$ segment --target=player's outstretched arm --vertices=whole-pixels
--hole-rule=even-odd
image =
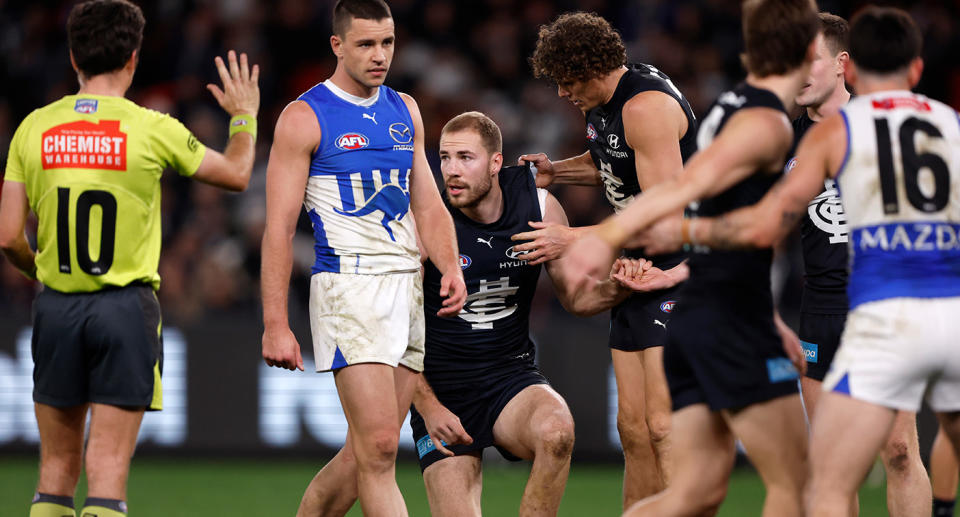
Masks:
[[[837,171],[846,152],[846,130],[841,116],[836,115],[814,126],[801,142],[797,155],[797,166],[776,184],[757,204],[732,211],[715,218],[693,218],[680,221],[662,220],[640,234],[635,241],[656,253],[674,250],[685,244],[702,245],[716,249],[769,248],[784,238],[806,213],[809,201],[822,191],[824,179]]]
[[[536,186],[540,188],[545,188],[552,184],[561,184],[595,186],[602,184],[600,175],[588,151],[580,155],[559,161],[553,162],[543,153],[526,154],[519,157],[518,164],[522,165],[527,161],[532,162],[537,169]]]
[[[549,261],[545,264],[546,270],[551,279],[558,299],[567,311],[578,316],[587,316],[595,314],[607,309],[620,302],[630,294],[631,290],[611,278],[605,278],[590,285],[586,289],[576,290],[571,290],[568,281],[570,277],[569,264],[562,258]],[[567,218],[562,207],[553,195],[548,193],[545,202],[543,218],[544,222],[551,225],[567,225]]]
[[[26,238],[24,231],[29,208],[29,204],[24,183],[16,181],[5,180],[2,185],[2,196],[0,196],[0,249],[8,260],[28,278],[36,279],[35,255]]]
[[[466,299],[466,289],[459,261],[458,247],[452,218],[443,203],[433,177],[424,149],[423,123],[417,104],[410,95],[400,94],[407,106],[414,124],[414,156],[411,177],[410,197],[411,209],[415,216],[416,228],[421,241],[432,262],[442,274],[440,295],[444,297],[443,306],[438,312],[439,317],[456,316],[461,310]]]
[[[720,193],[759,170],[778,171],[792,138],[792,130],[788,118],[778,111],[768,108],[751,108],[735,113],[711,145],[691,158],[681,176],[654,185],[635,198],[623,211],[606,219],[595,231],[585,235],[572,245],[564,259],[571,260],[574,270],[573,287],[579,289],[587,286],[589,282],[606,277],[617,251],[638,234],[661,218],[677,213],[692,201]]]
[[[424,376],[420,373],[414,393],[413,403],[417,410],[423,418],[426,429],[437,450],[447,456],[454,456],[453,452],[448,450],[445,446],[456,444],[471,444],[473,440],[463,427],[459,418],[439,401]]]
[[[593,230],[596,226],[572,227],[555,222],[537,221],[530,221],[529,224],[533,230],[515,234],[511,236],[511,241],[527,241],[514,246],[514,251],[521,254],[516,258],[527,261],[531,265],[536,265],[560,258],[569,246],[582,234]]]
[[[288,292],[293,260],[292,243],[308,178],[310,154],[320,140],[320,129],[312,110],[303,102],[297,101],[288,105],[278,119],[267,168],[266,201],[266,225],[262,241],[261,288],[264,330],[262,345],[263,358],[268,365],[291,369],[303,369],[303,363],[298,342],[289,327],[288,314]]]
[[[249,182],[255,155],[255,145],[257,130],[257,117],[260,100],[258,84],[259,72],[258,65],[249,66],[246,53],[240,53],[239,62],[235,52],[231,49],[228,53],[228,67],[218,55],[214,60],[223,85],[222,89],[214,84],[206,85],[221,107],[231,116],[229,130],[229,139],[223,154],[208,148],[194,178],[202,182],[235,191],[245,190]]]

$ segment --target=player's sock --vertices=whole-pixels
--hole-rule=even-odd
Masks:
[[[76,517],[74,506],[73,498],[69,496],[61,496],[39,493],[34,496],[30,510],[29,517]]]
[[[933,498],[933,517],[953,517],[956,500],[955,499],[949,500],[945,500],[937,498]]]
[[[85,505],[80,515],[82,517],[125,517],[127,514],[127,506],[125,502],[121,500],[104,498],[88,497],[86,500]]]

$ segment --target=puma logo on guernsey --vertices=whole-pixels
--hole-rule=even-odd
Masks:
[[[375,112],[371,115],[367,113],[363,113],[362,116],[363,119],[370,119],[375,125],[379,125],[378,124],[375,118],[376,114]]]
[[[384,215],[380,223],[386,230],[392,241],[397,242],[388,223],[401,220],[409,210],[409,194],[397,185],[387,184],[373,194],[364,205],[348,211],[333,208],[335,212],[341,215],[353,217],[362,217],[380,210]]]
[[[654,319],[653,322],[654,324],[662,326],[665,330],[667,328],[666,324],[657,319]]]
[[[483,243],[487,245],[488,245],[488,247],[492,249],[492,237],[486,240],[483,239],[479,237],[477,239],[478,244],[479,243]]]

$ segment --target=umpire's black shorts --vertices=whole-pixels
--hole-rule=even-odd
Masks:
[[[46,287],[35,298],[33,312],[32,354],[34,362],[34,383],[33,398],[35,402],[57,407],[70,407],[90,402],[126,407],[142,407],[148,410],[160,410],[162,406],[162,351],[160,306],[152,288],[142,284],[133,284],[125,287],[89,293],[62,293]]]
[[[532,362],[527,366],[485,383],[473,383],[455,388],[432,386],[439,401],[459,418],[464,429],[474,440],[470,445],[458,444],[445,447],[456,455],[463,455],[473,452],[477,452],[494,445],[504,458],[514,462],[520,459],[494,443],[493,427],[500,414],[509,401],[528,386],[549,383]],[[427,432],[423,417],[411,406],[411,425],[413,437],[417,449],[421,471],[425,470],[430,465],[447,457],[436,449]]]

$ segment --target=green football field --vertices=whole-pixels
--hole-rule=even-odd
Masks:
[[[227,460],[138,458],[134,462],[129,484],[129,504],[131,517],[238,516],[294,516],[304,488],[323,461],[231,459]],[[560,511],[560,516],[614,516],[620,514],[620,488],[622,473],[618,465],[574,464]],[[36,478],[36,459],[24,456],[0,456],[0,517],[26,517]],[[484,468],[483,515],[500,516],[516,515],[529,467],[524,465],[491,465]],[[748,468],[739,468],[734,474],[727,499],[718,515],[727,517],[760,515],[763,488],[755,472]],[[398,465],[398,481],[412,516],[427,516],[429,511],[418,467],[411,462]],[[861,491],[861,516],[885,516],[884,486],[881,480],[869,481]],[[359,506],[355,506],[349,515],[360,516]],[[85,491],[81,480],[80,495]]]

